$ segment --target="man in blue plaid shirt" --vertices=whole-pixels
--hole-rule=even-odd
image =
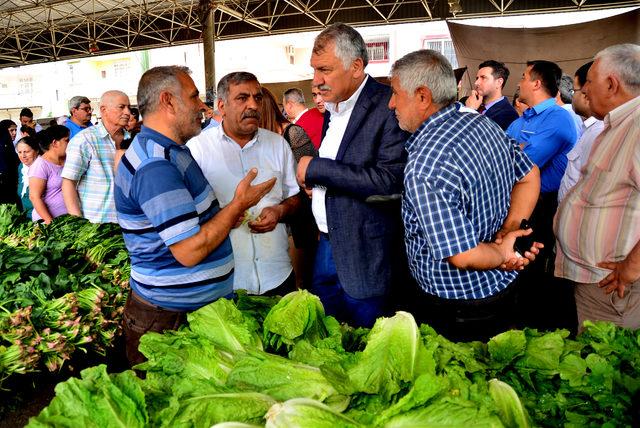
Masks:
[[[409,54],[396,62],[391,71],[392,96],[388,107],[395,110],[401,128],[413,134],[406,143],[408,158],[404,178],[405,192],[402,209],[408,258],[417,286],[409,298],[414,315],[419,322],[426,322],[451,339],[458,340],[486,339],[510,327],[517,273],[534,259],[540,245],[536,244],[521,255],[513,249],[517,237],[531,234],[531,230],[520,230],[520,221],[529,217],[536,203],[540,187],[539,170],[521,150],[515,141],[508,138],[499,126],[483,115],[460,111],[461,105],[455,102],[456,82],[451,66],[441,54],[430,50],[421,50]]]

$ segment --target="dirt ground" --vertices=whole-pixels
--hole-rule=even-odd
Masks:
[[[14,375],[4,382],[0,391],[0,428],[17,428],[24,427],[29,422],[29,418],[36,416],[48,405],[55,395],[54,389],[57,384],[66,380],[71,377],[80,377],[80,371],[86,368],[101,364],[106,364],[110,373],[117,373],[129,369],[124,354],[123,347],[119,341],[115,347],[107,351],[106,357],[95,354],[85,354],[79,350],[72,358],[59,372],[51,373],[47,371],[22,375]]]

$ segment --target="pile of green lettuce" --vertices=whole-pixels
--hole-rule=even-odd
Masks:
[[[104,365],[83,370],[81,379],[73,378],[56,386],[56,397],[40,415],[30,420],[29,427],[74,426],[99,427],[251,427],[429,427],[628,426],[632,424],[632,398],[639,388],[640,338],[637,333],[605,323],[587,323],[585,333],[571,341],[566,330],[544,333],[535,330],[507,331],[486,342],[452,343],[426,325],[418,326],[410,313],[400,312],[390,318],[379,318],[372,329],[354,329],[326,315],[318,298],[303,290],[279,298],[253,297],[240,293],[235,301],[221,299],[188,315],[188,325],[177,331],[147,334],[141,338],[140,350],[149,360],[135,368],[146,375],[140,380],[133,371],[109,375]]]

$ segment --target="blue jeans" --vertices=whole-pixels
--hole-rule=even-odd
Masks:
[[[388,315],[387,310],[388,303],[385,296],[381,296],[362,299],[357,299],[348,295],[343,288],[338,277],[332,253],[331,244],[327,234],[321,233],[316,254],[311,292],[320,298],[325,310],[325,314],[336,317],[340,322],[345,322],[354,327],[372,327],[378,317]]]

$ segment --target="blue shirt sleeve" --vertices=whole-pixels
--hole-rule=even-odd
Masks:
[[[191,194],[185,186],[183,177],[175,166],[166,160],[155,160],[140,167],[133,178],[132,189],[132,197],[137,200],[142,210],[164,242],[168,246],[172,245],[198,233],[200,229],[196,204]]]

